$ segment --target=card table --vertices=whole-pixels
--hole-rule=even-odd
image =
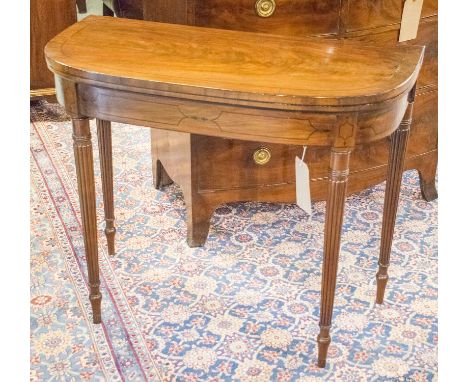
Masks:
[[[103,190],[108,253],[114,255],[114,211],[111,130],[111,121],[161,129],[225,138],[329,148],[330,156],[324,239],[317,365],[325,367],[331,327],[345,198],[351,152],[354,147],[390,137],[391,145],[385,195],[380,253],[378,265],[376,302],[382,304],[388,276],[388,269],[406,148],[411,122],[416,82],[424,54],[424,47],[400,46],[391,49],[368,46],[355,42],[287,37],[104,17],[90,16],[62,32],[46,45],[45,54],[49,69],[54,73],[58,99],[72,119],[74,150],[91,302],[94,324],[101,324],[101,301],[97,238],[96,200],[92,148],[89,119],[96,117]]]

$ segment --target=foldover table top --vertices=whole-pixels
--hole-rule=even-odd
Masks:
[[[193,98],[197,96],[210,96],[229,103],[232,99],[264,103],[273,108],[278,104],[282,110],[286,105],[305,106],[317,106],[356,105],[379,102],[395,97],[413,87],[422,61],[424,47],[396,46],[390,49],[353,43],[310,38],[295,38],[262,34],[122,19],[90,16],[60,34],[49,42],[45,50],[48,65],[54,72],[66,77],[76,77],[85,82],[113,87],[125,86],[137,88],[139,92],[172,92],[183,98]]]

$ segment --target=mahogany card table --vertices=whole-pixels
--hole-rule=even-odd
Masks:
[[[416,83],[425,48],[414,46],[400,46],[390,49],[363,45],[355,42],[318,40],[214,29],[92,16],[68,28],[49,42],[45,49],[48,66],[55,76],[58,99],[72,119],[74,149],[91,303],[94,323],[101,324],[101,300],[98,257],[95,186],[89,118],[96,118],[103,189],[107,239],[109,255],[114,255],[114,215],[111,128],[111,121],[188,133],[226,138],[327,148],[331,152],[326,205],[319,332],[318,337],[318,366],[325,367],[333,310],[343,216],[350,158],[354,148],[390,136],[391,144],[384,205],[380,253],[378,265],[376,303],[382,303],[388,276],[388,269],[406,148],[412,115]]]

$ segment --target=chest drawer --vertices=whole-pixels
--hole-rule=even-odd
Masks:
[[[340,7],[340,0],[257,0],[201,0],[192,0],[192,4],[189,8],[188,17],[189,24],[208,27],[287,35],[305,36],[323,34],[338,34]]]
[[[209,191],[232,190],[238,188],[240,184],[242,188],[261,187],[294,182],[295,176],[294,170],[295,156],[302,156],[302,146],[294,146],[233,140],[227,140],[198,136],[197,142],[198,184],[198,192]],[[267,155],[261,155],[262,151],[267,151]]]
[[[346,31],[352,31],[381,27],[400,23],[405,0],[346,0],[344,5],[347,16]],[[438,4],[438,0],[424,0],[421,18],[437,15]]]

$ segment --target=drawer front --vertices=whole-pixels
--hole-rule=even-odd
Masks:
[[[323,34],[338,34],[340,6],[340,0],[269,0],[264,2],[265,10],[264,17],[260,16],[256,8],[257,0],[194,0],[189,15],[189,23],[194,25],[208,27],[287,35],[304,36]],[[272,4],[274,2],[274,10],[270,16]],[[261,0],[257,7],[262,7]]]
[[[418,88],[424,87],[430,85],[437,85],[438,75],[438,38],[437,17],[433,17],[422,21],[419,26],[417,39],[400,43],[398,42],[399,30],[394,30],[378,33],[349,33],[346,37],[352,40],[357,40],[374,43],[387,46],[391,46],[395,44],[425,45],[426,48],[423,65],[418,80]]]
[[[240,188],[246,188],[279,184],[294,182],[294,155],[301,155],[302,146],[296,146],[260,143],[236,140],[230,140],[199,136],[197,140],[196,149],[198,180],[198,192],[210,190],[230,190]],[[270,158],[266,163],[260,164],[256,162],[256,154],[267,148]]]
[[[404,0],[347,0],[347,20],[346,31],[352,31],[382,27],[400,23],[403,10]],[[438,9],[438,0],[424,0],[421,18],[437,15]]]

